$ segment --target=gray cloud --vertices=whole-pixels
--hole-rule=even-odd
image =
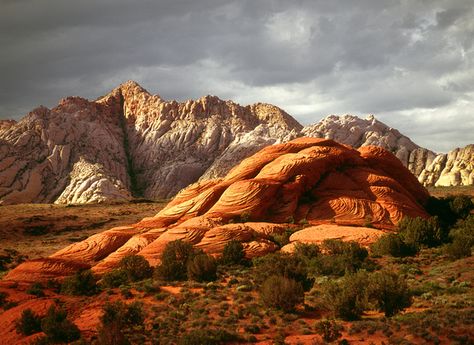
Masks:
[[[165,98],[183,100],[211,94],[245,103],[264,101],[280,106],[304,123],[312,123],[329,114],[352,113],[362,115],[373,113],[392,126],[411,136],[415,142],[435,150],[444,151],[473,142],[474,68],[474,24],[472,20],[474,9],[470,0],[399,1],[395,0],[323,1],[244,0],[240,1],[204,0],[197,1],[173,0],[147,1],[103,0],[66,1],[60,0],[0,0],[0,70],[0,118],[19,118],[38,105],[54,106],[61,97],[76,95],[94,99],[127,79],[133,79]]]

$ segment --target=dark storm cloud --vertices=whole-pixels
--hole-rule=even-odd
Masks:
[[[165,98],[182,100],[211,94],[245,103],[264,101],[279,105],[304,123],[315,122],[325,115],[337,113],[375,114],[391,125],[411,135],[415,141],[436,150],[443,150],[473,142],[474,125],[472,121],[474,100],[473,4],[471,0],[397,1],[393,0],[321,1],[246,0],[242,1],[205,0],[195,1],[172,0],[144,1],[106,0],[99,1],[29,0],[12,1],[0,0],[0,71],[0,117],[20,117],[39,104],[54,106],[61,97],[73,95],[95,98],[128,79],[133,79]],[[456,133],[457,123],[463,123],[463,129]],[[406,125],[409,120],[417,126]]]

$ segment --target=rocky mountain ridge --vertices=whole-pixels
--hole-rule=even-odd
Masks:
[[[237,163],[266,146],[291,140],[301,136],[324,137],[357,147],[372,145],[384,147],[393,153],[426,185],[465,185],[474,183],[473,163],[474,145],[439,155],[418,146],[405,136],[372,117],[364,119],[349,115],[328,117],[313,125],[304,127],[283,110],[273,105],[260,103],[244,106],[212,96],[184,102],[165,101],[158,95],[152,95],[135,82],[128,81],[93,102],[76,96],[65,98],[55,108],[38,107],[18,122],[12,121],[0,121],[0,204],[36,202],[51,203],[82,203],[129,199],[133,197],[169,198],[194,181],[222,177]]]

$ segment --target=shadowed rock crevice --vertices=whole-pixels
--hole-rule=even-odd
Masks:
[[[137,175],[135,171],[133,157],[131,151],[130,152],[129,133],[130,127],[127,123],[127,119],[125,116],[125,109],[124,111],[125,101],[122,92],[120,92],[119,97],[120,106],[121,112],[118,114],[119,118],[120,127],[122,131],[123,141],[123,147],[125,155],[126,161],[126,170],[129,178],[130,184],[130,188],[131,196],[135,198],[143,197],[143,189],[139,187],[139,183],[137,180]]]

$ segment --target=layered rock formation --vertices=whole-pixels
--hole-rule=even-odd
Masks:
[[[426,185],[456,185],[473,183],[473,146],[455,150],[446,155],[438,155],[413,143],[410,139],[372,117],[363,119],[353,116],[329,116],[318,123],[304,128],[289,115],[277,107],[260,103],[243,107],[235,103],[210,96],[181,103],[163,100],[159,95],[152,95],[134,82],[126,82],[94,102],[73,96],[62,100],[58,106],[50,110],[44,107],[37,108],[20,121],[0,121],[0,204],[36,202],[81,203],[129,199],[133,196],[156,199],[172,197],[181,189],[198,180],[222,177],[235,165],[267,145],[284,142],[303,136],[328,138],[356,147],[374,145],[382,147],[393,153]]]
[[[361,226],[369,224],[376,229],[355,230],[349,237],[368,242],[372,241],[385,230],[390,230],[405,216],[428,217],[422,206],[429,197],[428,193],[394,155],[379,147],[367,146],[357,150],[327,139],[299,138],[287,143],[268,146],[254,155],[244,160],[221,179],[208,180],[194,184],[183,190],[157,215],[130,226],[111,229],[69,246],[47,258],[24,263],[9,273],[5,279],[22,280],[38,280],[64,276],[81,267],[89,265],[99,274],[115,266],[121,258],[128,254],[141,254],[153,265],[157,265],[166,243],[179,239],[188,241],[210,254],[218,255],[231,239],[243,242],[247,257],[259,256],[279,249],[270,236],[284,232],[288,227],[298,229],[297,223],[309,224],[308,228],[295,232],[292,236],[293,240],[315,242],[332,236],[319,228],[320,224]],[[340,237],[351,231],[338,229],[332,237]]]

